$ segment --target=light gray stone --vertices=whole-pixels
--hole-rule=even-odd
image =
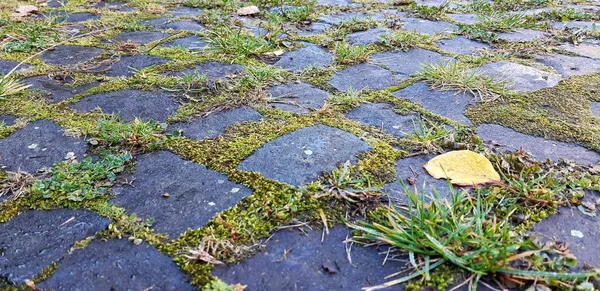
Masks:
[[[591,43],[590,43],[583,42],[576,45],[570,44],[564,44],[559,46],[560,49],[574,53],[583,56],[596,59],[600,59],[600,45]]]
[[[330,85],[339,91],[360,90],[364,89],[381,90],[396,85],[400,82],[400,78],[392,74],[392,72],[377,66],[368,64],[360,64],[358,65],[350,66],[343,70],[336,73],[328,83]]]
[[[458,26],[447,22],[441,21],[434,21],[417,18],[406,18],[403,22],[402,29],[410,31],[414,31],[418,33],[428,34],[451,33],[458,30]]]
[[[333,63],[333,54],[316,45],[306,44],[306,46],[295,51],[284,53],[278,61],[273,65],[283,69],[295,72],[303,70],[309,67],[323,68],[329,66]]]
[[[271,94],[272,106],[287,111],[299,114],[303,114],[321,108],[326,103],[329,93],[306,83],[297,83],[293,84],[284,84],[276,86],[270,89],[269,92]]]
[[[415,114],[405,115],[396,114],[392,105],[385,103],[367,103],[353,109],[345,115],[348,118],[380,129],[398,138],[401,138],[410,133],[413,132],[418,122]]]
[[[489,49],[490,45],[468,39],[468,38],[461,36],[457,36],[453,38],[448,40],[445,39],[438,42],[438,46],[443,50],[457,54],[470,55],[475,53],[480,50]]]
[[[204,117],[194,119],[188,122],[184,122],[176,123],[169,127],[169,131],[177,130],[182,131],[183,135],[189,138],[196,139],[214,138],[224,133],[226,128],[237,123],[249,121],[257,121],[262,119],[262,115],[257,112],[253,109],[249,107],[240,107],[234,109],[217,112]]]
[[[396,73],[406,76],[412,75],[420,71],[428,64],[432,65],[447,64],[454,61],[452,58],[444,56],[438,53],[420,48],[416,48],[405,51],[396,51],[376,53],[370,57],[370,62],[377,65],[385,67]]]
[[[583,75],[592,74],[600,72],[600,60],[596,60],[583,57],[570,56],[559,54],[554,54],[552,55],[544,55],[536,57],[537,61],[552,67],[559,73],[566,77]]]
[[[494,62],[475,69],[474,72],[490,76],[499,81],[503,81],[508,83],[508,88],[518,92],[528,92],[556,86],[562,79],[561,75],[553,73],[545,72],[535,68],[507,61],[500,61],[498,62]]]
[[[386,28],[374,28],[376,29],[371,29],[364,31],[357,32],[347,35],[347,39],[350,44],[357,45],[367,45],[375,43],[380,41],[390,30]]]
[[[548,37],[548,34],[540,31],[528,29],[517,29],[517,31],[500,33],[497,35],[498,39],[503,40],[509,42],[530,42],[540,40],[544,38]]]

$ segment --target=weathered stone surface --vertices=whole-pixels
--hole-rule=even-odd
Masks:
[[[9,126],[13,125],[17,117],[12,115],[0,115],[0,124],[2,124],[4,126]]]
[[[591,31],[595,30],[596,31],[600,30],[600,22],[588,21],[567,21],[565,22],[561,22],[554,24],[553,28],[558,29],[580,29],[586,31]]]
[[[71,97],[74,95],[79,94],[98,85],[98,83],[94,82],[89,84],[76,87],[72,87],[62,83],[48,76],[39,76],[35,77],[24,79],[24,83],[32,86],[28,89],[38,90],[48,94],[47,98],[50,103],[56,103],[62,101]]]
[[[73,245],[76,242],[93,235],[97,232],[106,228],[111,221],[87,210],[77,210],[59,209],[50,211],[33,210],[25,212],[0,225],[0,251],[0,276],[15,284],[23,284],[26,279],[31,279],[52,263],[63,257]]]
[[[90,111],[99,108],[106,114],[118,114],[121,120],[128,122],[132,121],[137,117],[144,121],[153,120],[163,122],[171,115],[174,114],[178,106],[172,101],[167,92],[157,91],[129,90],[123,90],[93,95],[85,97],[79,102],[70,106],[74,109],[80,111]]]
[[[545,72],[532,67],[527,66],[516,63],[505,61],[500,61],[485,65],[474,70],[475,72],[493,77],[499,81],[504,81],[508,83],[508,88],[518,92],[528,92],[556,86],[562,78],[559,74]]]
[[[537,61],[552,67],[559,73],[565,77],[583,75],[596,73],[600,72],[600,60],[595,60],[584,57],[569,56],[560,54],[554,54],[552,55],[544,55],[536,57]]]
[[[385,67],[396,73],[406,76],[412,75],[422,70],[426,64],[436,65],[441,64],[447,64],[454,61],[452,58],[444,56],[435,52],[418,48],[405,51],[382,52],[374,54],[370,57],[370,61],[375,64]]]
[[[510,42],[530,42],[542,39],[549,35],[540,31],[528,29],[519,29],[513,32],[507,32],[498,34],[498,39]]]
[[[456,22],[463,24],[470,25],[476,24],[480,22],[482,22],[481,21],[477,15],[473,14],[447,14],[448,17]]]
[[[172,19],[168,17],[159,17],[161,18],[156,18],[143,21],[142,20],[142,24],[153,27],[157,27],[163,25],[167,23]]]
[[[55,123],[47,120],[41,120],[29,124],[24,128],[16,132],[5,138],[0,140],[0,164],[6,166],[6,170],[13,171],[19,170],[34,173],[39,169],[43,167],[51,167],[54,163],[63,161],[68,152],[73,152],[77,158],[82,158],[87,150],[87,144],[83,141],[73,138],[64,136],[61,127]]]
[[[159,151],[143,155],[137,158],[136,169],[134,174],[133,187],[125,185],[113,188],[117,196],[111,201],[121,206],[131,213],[135,213],[139,217],[155,219],[152,227],[155,231],[168,234],[171,238],[175,238],[189,229],[196,229],[201,227],[212,218],[215,214],[233,206],[252,192],[249,188],[230,182],[225,175],[208,169],[201,165],[183,159],[169,152]],[[166,192],[169,196],[165,197]]]
[[[340,12],[335,14],[319,16],[319,21],[332,25],[340,25],[344,23],[354,21],[383,20],[385,17],[381,14],[372,14],[361,12]]]
[[[390,134],[396,137],[401,138],[407,134],[413,132],[417,123],[416,115],[413,114],[409,115],[401,115],[396,113],[392,105],[385,103],[367,103],[355,108],[344,116],[348,118],[381,129]]]
[[[208,44],[203,40],[199,37],[195,35],[191,35],[183,38],[178,38],[164,44],[164,46],[174,47],[175,46],[184,47],[192,51],[195,51],[204,49]]]
[[[285,84],[276,86],[270,89],[269,92],[273,101],[272,105],[282,110],[300,114],[308,113],[312,110],[319,109],[327,102],[328,92],[322,90],[314,87],[312,85],[304,83],[296,83],[294,84]]]
[[[452,39],[446,40],[440,40],[437,45],[443,50],[457,54],[461,54],[468,55],[474,54],[478,51],[490,48],[490,45],[468,39],[468,38],[461,36],[457,36]]]
[[[131,76],[135,74],[135,70],[139,70],[148,67],[161,65],[169,62],[171,59],[155,56],[138,54],[131,56],[123,56],[117,61],[111,65],[109,69],[105,73],[107,76],[114,77]]]
[[[396,168],[397,177],[395,181],[387,184],[383,186],[383,191],[390,195],[391,200],[395,202],[402,201],[407,202],[407,193],[404,187],[405,185],[408,191],[415,191],[415,185],[419,195],[423,194],[434,197],[438,194],[443,198],[450,198],[452,193],[452,189],[447,180],[441,179],[435,179],[427,173],[423,167],[429,160],[435,157],[435,155],[421,155],[400,159],[398,162]],[[458,191],[463,188],[457,188],[454,190]]]
[[[333,61],[333,56],[331,53],[316,45],[306,44],[304,47],[295,51],[284,53],[280,59],[274,65],[283,69],[295,72],[303,70],[309,67],[313,67],[322,68],[331,65]]]
[[[570,44],[564,44],[559,46],[560,49],[568,51],[583,56],[596,59],[600,59],[600,45],[589,43],[583,42],[576,45]]]
[[[451,33],[458,30],[458,26],[447,22],[441,21],[433,21],[417,18],[406,18],[403,22],[402,28],[409,31],[416,31],[417,33],[430,34],[447,33]]]
[[[394,75],[389,71],[378,66],[367,64],[361,64],[357,65],[354,65],[336,73],[329,82],[329,85],[340,91],[357,90],[367,89],[380,90],[396,85],[400,82],[400,78]]]
[[[581,270],[584,264],[588,264],[594,267],[600,266],[600,252],[598,252],[596,247],[600,238],[600,228],[597,227],[600,222],[600,216],[592,217],[585,215],[575,208],[559,208],[558,213],[551,216],[535,225],[533,229],[539,239],[546,241],[550,239],[566,243],[568,244],[570,252],[576,256],[578,265],[577,270]],[[573,236],[572,231],[580,231],[583,237]],[[599,196],[589,193],[595,198]]]
[[[562,159],[574,161],[580,164],[596,164],[600,162],[600,153],[589,150],[577,145],[545,139],[540,137],[536,137],[520,133],[508,128],[499,125],[491,124],[482,124],[477,127],[477,133],[484,141],[493,143],[496,148],[502,151],[514,151],[521,148],[530,153],[535,158],[541,160],[549,159],[555,161]]]
[[[308,235],[295,231],[282,230],[278,232],[268,241],[266,250],[239,264],[215,267],[213,274],[229,284],[239,283],[243,285],[248,285],[247,290],[360,290],[361,287],[377,285],[385,282],[385,277],[402,269],[405,262],[399,261],[388,261],[382,266],[385,256],[377,253],[387,250],[387,246],[380,250],[374,247],[367,248],[355,244],[350,253],[352,263],[348,262],[345,241],[347,236],[351,237],[350,231],[344,227],[336,226],[321,240],[322,231],[318,230],[308,231]]]
[[[47,5],[48,7],[55,8],[63,7],[64,4],[65,6],[68,2],[68,0],[48,0]]]
[[[399,98],[406,99],[420,104],[426,109],[432,112],[464,124],[471,125],[470,121],[463,113],[470,104],[474,103],[476,97],[469,93],[459,93],[455,91],[445,91],[431,90],[427,84],[423,82],[419,82],[401,90],[394,92],[393,95]]]
[[[176,75],[183,75],[195,73],[206,76],[211,84],[218,80],[222,80],[228,77],[241,72],[244,68],[240,65],[234,64],[226,64],[226,63],[210,61],[189,69],[183,71]]]
[[[347,38],[348,42],[354,45],[367,45],[375,43],[381,40],[390,30],[386,28],[374,28],[376,29],[371,29],[364,31],[353,33],[348,35]]]
[[[269,142],[241,163],[237,168],[242,170],[259,172],[265,177],[287,183],[294,186],[300,186],[317,179],[321,171],[333,171],[339,164],[349,160],[354,162],[357,160],[356,155],[362,152],[370,150],[370,146],[355,136],[342,130],[322,125],[316,125],[307,128],[303,128]]]
[[[179,130],[183,132],[183,135],[189,138],[198,139],[213,138],[223,134],[227,127],[237,123],[249,121],[259,121],[263,116],[253,109],[248,107],[240,107],[235,109],[217,112],[201,118],[194,119],[188,122],[184,122],[176,123],[169,127],[169,131],[175,130]]]
[[[50,14],[51,17],[57,17],[57,21],[61,22],[74,23],[82,22],[90,20],[98,20],[100,19],[100,15],[85,12],[75,13],[65,13],[64,11],[60,11],[55,13]]]
[[[352,2],[348,0],[318,0],[315,2],[319,5],[332,6],[347,6],[351,5]]]
[[[57,65],[71,65],[79,63],[83,63],[95,58],[101,55],[105,51],[98,48],[80,46],[60,45],[51,50],[45,52],[41,54],[40,59],[44,62],[48,64]]]
[[[0,59],[0,74],[2,74],[6,75],[18,65],[19,65],[19,62],[3,60]],[[15,72],[19,73],[31,68],[31,66],[27,64],[23,64],[19,66]]]
[[[159,32],[149,31],[133,31],[131,32],[126,32],[119,35],[109,41],[116,43],[121,42],[131,42],[139,44],[146,44],[157,41],[161,40],[170,36],[169,34]]]
[[[202,15],[202,11],[200,9],[191,7],[183,6],[175,10],[167,12],[167,13],[172,15],[175,17],[196,17]]]
[[[416,0],[414,1],[416,5],[428,6],[429,7],[437,7],[444,6],[444,5],[449,8],[453,8],[457,7],[456,5],[446,0]]]
[[[320,34],[331,27],[331,25],[326,23],[318,22],[312,22],[310,25],[302,27],[302,29],[297,32],[298,35],[303,36],[307,36]]]
[[[600,102],[592,102],[591,109],[592,113],[599,117],[600,117]]]
[[[160,25],[156,26],[156,28],[161,29],[187,30],[188,31],[199,32],[204,30],[204,26],[197,22],[198,21],[190,20],[182,20],[178,21],[170,22]]]
[[[47,280],[38,284],[38,288],[49,289],[60,291],[83,291],[91,290],[95,291],[112,290],[197,290],[187,283],[188,278],[169,257],[162,254],[152,246],[146,243],[135,245],[126,239],[112,239],[107,241],[97,240],[89,244],[86,248],[75,251],[60,263],[58,270]]]

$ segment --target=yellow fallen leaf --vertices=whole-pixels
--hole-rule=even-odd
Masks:
[[[242,16],[254,15],[260,13],[260,11],[258,7],[253,5],[252,6],[248,6],[241,8],[237,10],[237,15]]]
[[[435,157],[429,161],[423,166],[430,175],[437,179],[449,179],[452,184],[460,186],[471,186],[483,184],[500,183],[501,181],[500,175],[496,172],[491,163],[485,156],[468,150],[460,150],[446,153]]]

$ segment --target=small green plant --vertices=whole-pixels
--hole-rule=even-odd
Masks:
[[[20,80],[15,78],[9,74],[5,75],[3,73],[0,77],[0,100],[6,100],[9,96],[14,95],[30,87],[32,85],[24,85]]]
[[[184,5],[190,7],[203,8],[207,9],[218,8],[231,8],[235,7],[236,1],[234,0],[185,0],[183,4]]]
[[[8,39],[8,42],[3,42],[2,49],[6,52],[29,52],[46,48],[59,41],[59,34],[50,21],[45,20],[43,21],[36,21],[19,23],[2,27],[0,34],[3,39]]]
[[[309,20],[311,16],[313,10],[313,6],[307,5],[302,6],[288,7],[283,7],[277,10],[275,14],[279,15],[293,23],[297,23]]]
[[[358,45],[354,46],[345,42],[338,42],[335,46],[335,59],[336,63],[341,64],[346,64],[346,65],[362,63],[367,61],[369,54],[369,48],[365,45]]]
[[[36,181],[32,186],[31,191],[34,195],[39,195],[47,199],[66,200],[77,202],[88,200],[93,200],[106,194],[109,188],[116,180],[116,175],[124,170],[125,164],[131,160],[130,153],[115,155],[109,154],[103,156],[101,160],[94,162],[90,156],[77,163],[67,161],[57,164],[52,170],[51,178]]]
[[[134,146],[143,147],[160,144],[164,137],[163,133],[167,126],[166,124],[157,122],[152,120],[145,122],[137,118],[133,121],[129,123],[120,123],[114,116],[109,119],[98,122],[98,130],[97,139],[108,144],[118,144],[122,143]]]
[[[377,187],[373,187],[367,177],[352,178],[350,174],[350,161],[348,161],[343,164],[343,168],[341,169],[334,170],[328,178],[326,185],[321,187],[321,192],[315,195],[316,198],[325,197],[333,197],[339,200],[355,203],[363,202],[371,200],[376,197],[380,196],[379,192],[381,189]]]
[[[464,35],[468,38],[474,40],[490,43],[496,41],[498,37],[496,33],[487,30],[479,26],[475,25],[466,25],[459,28],[459,33]]]
[[[458,93],[468,92],[479,98],[480,101],[492,101],[500,98],[507,93],[507,83],[495,80],[495,79],[485,75],[479,74],[467,68],[459,62],[450,62],[452,63],[432,64],[426,64],[421,72],[416,75],[417,78],[426,82],[432,87],[444,90],[454,90]]]
[[[434,40],[432,36],[418,33],[415,31],[398,30],[388,34],[384,35],[380,43],[388,47],[393,48],[398,48],[405,51],[409,50],[409,49],[423,45],[429,45],[433,44]]]
[[[478,26],[486,30],[498,32],[514,31],[516,29],[523,26],[526,22],[526,17],[522,14],[507,14],[499,12],[495,12],[490,14],[481,14],[478,16],[481,22],[476,24]]]
[[[413,120],[414,131],[406,134],[402,139],[401,142],[406,149],[416,152],[431,153],[439,153],[443,152],[443,148],[447,146],[449,142],[453,140],[453,131],[445,126],[440,125],[419,116],[416,121]]]
[[[207,32],[207,42],[210,43],[209,49],[217,53],[221,53],[237,57],[245,57],[265,53],[273,48],[273,44],[263,38],[252,35],[240,28],[232,28],[228,26],[221,26]]]
[[[378,22],[370,17],[360,17],[356,16],[342,22],[339,26],[340,29],[349,32],[354,32],[367,30],[378,26]]]
[[[436,21],[441,19],[444,18],[447,7],[449,1],[447,1],[441,5],[437,6],[417,5],[415,7],[413,11],[412,10],[412,15],[413,15],[420,18],[432,20]]]
[[[182,74],[179,78],[179,80],[174,88],[170,88],[160,87],[164,90],[172,92],[194,93],[198,93],[206,90],[208,86],[208,77],[204,74],[194,71],[194,72]]]
[[[494,213],[495,199],[485,199],[483,192],[477,188],[473,197],[462,191],[456,191],[449,185],[451,192],[449,199],[443,199],[434,188],[431,196],[425,197],[425,188],[419,193],[416,186],[413,191],[404,185],[405,200],[406,204],[400,208],[393,206],[384,207],[387,219],[381,222],[359,222],[348,226],[362,233],[354,238],[360,242],[378,242],[388,244],[407,252],[414,272],[404,277],[390,281],[381,285],[365,288],[365,290],[376,290],[400,284],[421,276],[428,277],[430,272],[443,264],[451,264],[471,273],[470,281],[474,291],[481,277],[501,273],[507,276],[526,276],[537,280],[550,279],[586,279],[598,275],[596,271],[588,273],[556,273],[521,268],[534,268],[536,259],[535,255],[545,250],[538,248],[532,240],[519,237],[513,231],[513,227],[510,222],[510,217],[514,211],[509,211],[507,215],[499,217]],[[417,255],[423,263],[417,264]]]
[[[269,81],[280,78],[281,72],[280,70],[274,67],[270,66],[266,66],[256,67],[249,66],[245,68],[245,73],[240,83],[244,86],[252,88],[260,88],[265,86]]]
[[[351,108],[359,105],[364,102],[365,102],[366,98],[362,93],[361,90],[357,90],[351,87],[347,92],[340,93],[330,96],[328,100],[330,104],[334,105],[338,105]]]

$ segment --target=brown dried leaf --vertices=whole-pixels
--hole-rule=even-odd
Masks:
[[[35,14],[39,11],[38,7],[37,7],[33,5],[21,5],[15,9],[15,13],[13,13],[13,16],[16,17],[25,17],[31,14]]]

